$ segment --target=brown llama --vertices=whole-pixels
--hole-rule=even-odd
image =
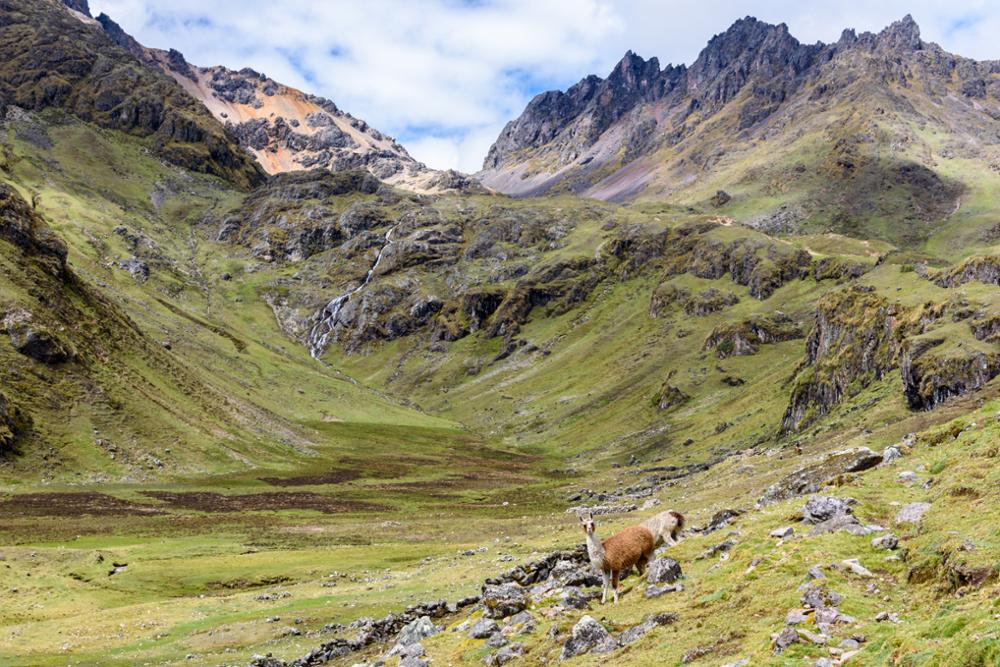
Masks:
[[[601,572],[603,580],[602,597],[602,604],[606,603],[608,588],[612,588],[614,603],[618,602],[621,575],[634,566],[642,576],[655,548],[655,539],[653,533],[644,526],[631,526],[602,541],[597,537],[595,523],[591,512],[579,517],[585,533],[588,553],[592,566]]]
[[[655,515],[639,524],[649,529],[653,533],[655,541],[655,545],[657,548],[666,543],[669,547],[677,543],[681,532],[685,525],[685,517],[677,511],[671,510],[666,510]]]

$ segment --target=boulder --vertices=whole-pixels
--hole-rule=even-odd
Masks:
[[[10,337],[11,343],[18,352],[45,364],[53,365],[68,361],[73,355],[71,349],[54,334],[43,326],[33,321],[33,316],[27,311],[18,309],[7,313],[0,325]]]
[[[889,550],[895,550],[898,546],[898,536],[891,534],[887,534],[882,536],[874,538],[871,543],[874,548]]]
[[[856,503],[855,499],[826,496],[815,496],[809,499],[801,511],[803,521],[812,524],[818,524],[840,515],[848,515],[853,514],[852,505]]]
[[[525,651],[524,645],[520,643],[512,643],[487,656],[484,660],[485,664],[491,667],[495,667],[505,664],[518,658],[524,655]]]
[[[799,634],[794,628],[786,627],[778,634],[774,641],[774,653],[779,654],[793,644],[801,642]]]
[[[847,559],[842,561],[842,566],[848,571],[858,576],[865,578],[870,578],[876,576],[872,572],[862,565],[856,557],[852,559]]]
[[[402,653],[406,647],[418,643],[424,639],[440,632],[440,628],[434,625],[430,618],[426,616],[422,616],[409,623],[400,630],[395,644],[388,654],[390,656]]]
[[[499,631],[499,627],[495,620],[484,616],[479,619],[470,629],[468,633],[468,637],[475,639],[484,639]]]
[[[661,557],[649,564],[647,576],[647,584],[670,584],[675,582],[681,577],[682,573],[680,564],[674,559],[665,557]]]
[[[527,591],[521,586],[513,582],[496,585],[484,585],[482,595],[482,602],[485,607],[485,615],[492,619],[499,619],[508,617],[522,611],[527,607],[528,601]]]
[[[147,263],[134,257],[118,261],[119,268],[128,272],[136,282],[143,283],[147,281],[150,275],[150,270]]]
[[[576,624],[572,630],[571,636],[564,645],[560,654],[560,660],[564,660],[587,653],[610,653],[619,647],[618,642],[602,625],[589,615],[585,615]]]

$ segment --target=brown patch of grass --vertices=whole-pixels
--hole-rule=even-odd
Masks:
[[[334,513],[372,511],[385,511],[387,507],[373,503],[345,500],[321,494],[301,492],[275,492],[233,495],[227,495],[211,492],[185,492],[147,491],[142,494],[162,501],[171,507],[212,513],[225,512],[294,510],[313,510],[325,513]]]
[[[72,516],[84,514],[89,515],[118,515],[127,514],[150,515],[163,514],[156,506],[132,502],[104,494],[93,492],[54,493],[31,493],[14,495],[0,504],[0,514],[10,517],[19,516]]]

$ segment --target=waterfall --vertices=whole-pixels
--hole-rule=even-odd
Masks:
[[[387,231],[384,238],[385,242],[378,252],[375,262],[368,271],[364,280],[359,286],[333,299],[310,319],[316,322],[309,332],[308,341],[311,356],[318,361],[328,345],[330,336],[334,332],[340,312],[351,298],[369,284],[382,260],[385,250],[392,244],[391,237],[398,224]]]

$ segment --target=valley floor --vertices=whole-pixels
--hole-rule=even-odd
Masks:
[[[488,449],[462,435],[439,431],[421,445],[411,435],[406,454],[386,455],[381,464],[359,467],[343,457],[336,466],[162,484],[10,487],[2,503],[0,585],[6,597],[0,632],[0,663],[14,665],[246,664],[252,655],[269,653],[289,661],[346,632],[336,626],[367,616],[378,618],[414,603],[478,595],[483,580],[558,548],[574,548],[582,539],[565,497],[578,483],[543,476],[544,462],[507,453],[484,465]],[[996,466],[1000,402],[991,391],[868,433],[861,429],[832,437],[831,447],[866,445],[878,450],[912,431],[919,434],[900,459],[867,472],[845,475],[820,493],[857,499],[853,515],[899,536],[900,549],[888,552],[871,544],[882,532],[862,537],[841,531],[813,536],[797,516],[806,496],[754,509],[764,486],[803,466],[823,460],[827,446],[804,451],[756,450],[729,458],[707,471],[678,479],[655,494],[662,506],[598,522],[602,534],[666,507],[682,509],[693,527],[706,526],[717,511],[729,508],[744,512],[719,529],[706,534],[692,533],[669,553],[683,567],[682,591],[647,600],[642,582],[629,577],[621,604],[560,611],[554,599],[531,606],[538,628],[510,640],[525,644],[530,665],[555,661],[574,624],[587,612],[614,634],[665,611],[678,618],[611,654],[573,658],[579,664],[720,664],[748,658],[750,664],[800,665],[840,652],[841,641],[864,639],[850,665],[993,665],[1000,655],[1000,622],[995,611],[1000,471]],[[826,587],[843,597],[838,611],[854,619],[830,630],[829,646],[799,641],[775,656],[772,637],[784,628],[787,613],[801,607],[802,588],[812,567],[820,567]],[[443,632],[422,642],[436,664],[478,664],[494,650],[460,632]],[[451,444],[472,449],[478,457],[438,478],[426,465]],[[623,467],[597,475],[594,488],[616,489],[644,476],[638,468]],[[925,518],[913,525],[896,522],[903,505],[930,502]],[[434,621],[451,628],[480,613],[473,608]],[[375,659],[389,644],[341,659],[346,664]],[[768,536],[785,525],[795,530],[786,540]],[[843,562],[855,558],[869,574],[852,572]],[[406,437],[382,430],[371,442]],[[801,628],[819,633],[810,619]]]

